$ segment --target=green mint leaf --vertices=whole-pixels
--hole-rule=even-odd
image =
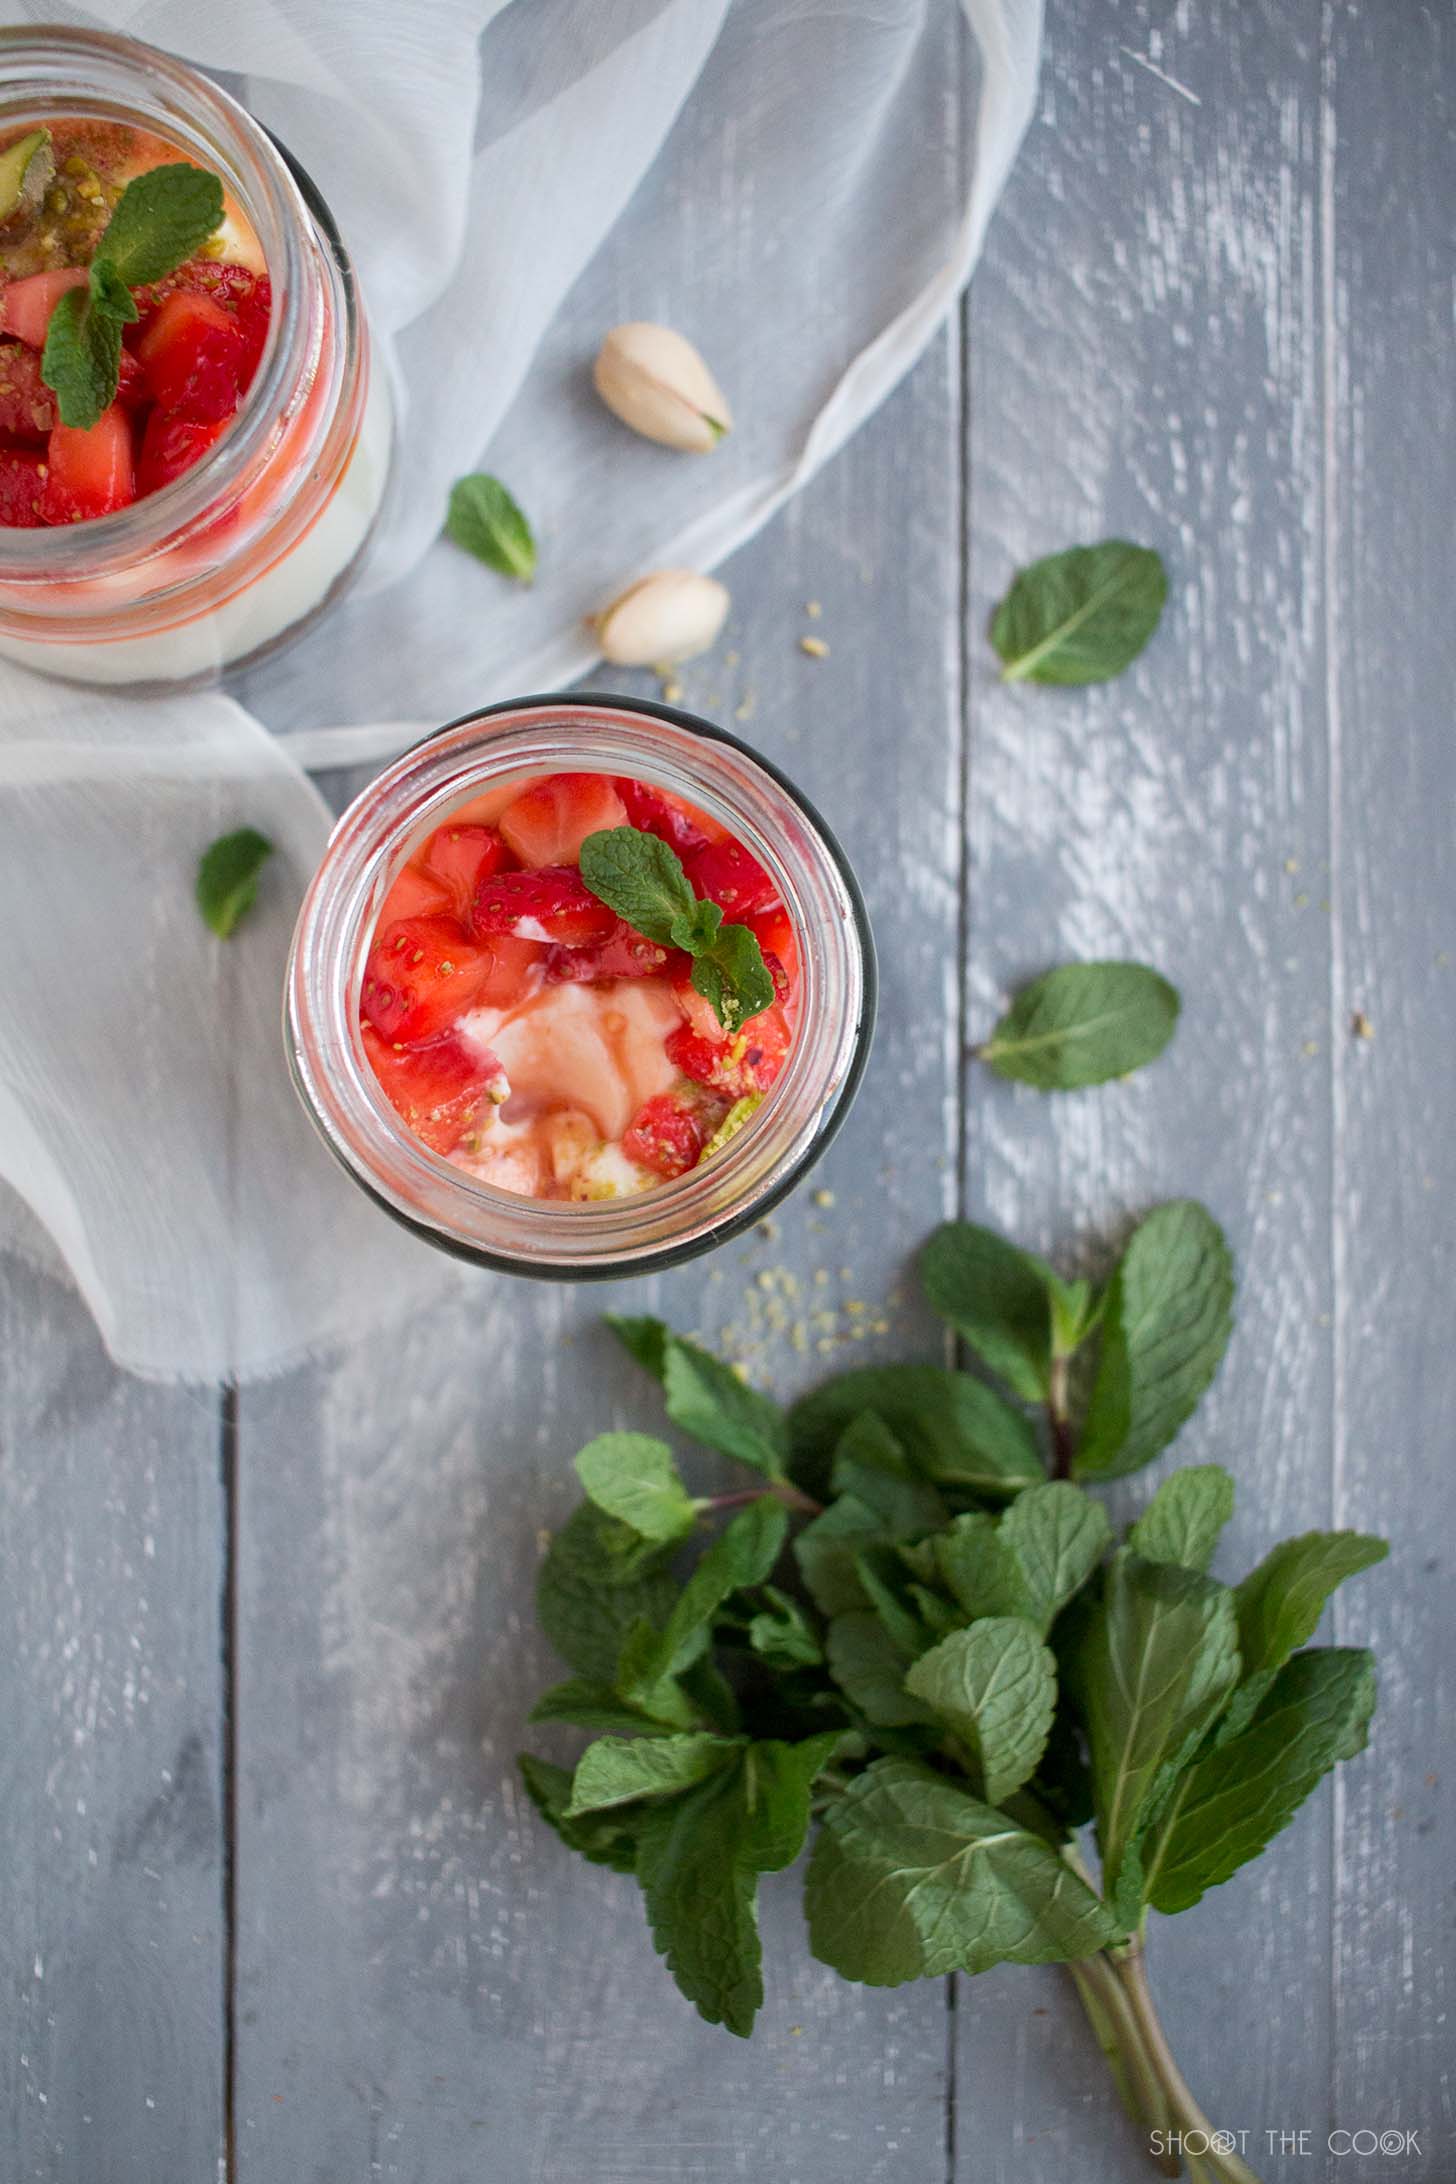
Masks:
[[[660,1680],[679,1673],[701,1653],[713,1615],[732,1593],[767,1581],[782,1549],[787,1527],[787,1513],[781,1503],[767,1494],[737,1514],[700,1557],[660,1627],[635,1630],[618,1666],[618,1687],[627,1697],[644,1699]]]
[[[818,1611],[829,1618],[870,1605],[858,1574],[858,1555],[864,1548],[894,1536],[879,1513],[852,1494],[842,1494],[795,1536],[792,1549],[803,1580]]]
[[[875,1985],[898,1985],[910,1979],[984,1970],[1001,1961],[1028,1963],[1068,1961],[1093,1953],[1116,1937],[1116,1925],[1094,1894],[1047,1843],[921,1764],[894,1758],[874,1762],[833,1802],[821,1825],[808,1868],[805,1901],[813,1955],[846,1978]]]
[[[683,1537],[695,1524],[695,1506],[682,1483],[666,1443],[638,1433],[608,1433],[595,1438],[575,1458],[575,1468],[589,1500],[647,1540],[667,1543]]]
[[[549,1688],[534,1704],[527,1719],[533,1723],[563,1723],[603,1733],[662,1735],[666,1726],[620,1698],[610,1687],[582,1678],[572,1678]]]
[[[1102,1593],[1079,1632],[1063,1668],[1087,1736],[1105,1895],[1122,1899],[1125,1862],[1135,1875],[1138,1843],[1160,1797],[1225,1706],[1239,1675],[1237,1633],[1232,1592],[1203,1576],[1169,1564],[1147,1562],[1124,1550],[1109,1565]]]
[[[1343,1581],[1384,1560],[1389,1543],[1377,1537],[1351,1531],[1329,1532],[1312,1531],[1278,1544],[1234,1591],[1242,1666],[1242,1682],[1222,1731],[1226,1736],[1243,1727],[1284,1662],[1314,1635],[1329,1598]]]
[[[643,1808],[623,1813],[611,1811],[574,1820],[567,1817],[572,1781],[571,1772],[528,1753],[518,1754],[518,1764],[526,1790],[537,1810],[568,1847],[592,1862],[622,1873],[633,1873],[636,1867],[636,1834]]]
[[[905,1677],[906,1690],[925,1704],[959,1741],[971,1761],[973,1781],[989,1804],[999,1805],[1031,1778],[1041,1759],[1051,1727],[1057,1696],[1056,1665],[1034,1625],[1020,1617],[988,1617],[950,1635],[912,1664]]]
[[[719,905],[709,900],[695,900],[691,912],[683,911],[674,916],[669,934],[670,944],[695,955],[711,949],[723,925],[723,913]]]
[[[892,1547],[873,1542],[859,1551],[856,1563],[857,1574],[871,1606],[891,1636],[910,1660],[917,1657],[933,1643],[938,1632],[927,1624],[915,1604],[905,1563]]]
[[[875,1411],[867,1411],[851,1421],[837,1443],[831,1470],[831,1482],[834,1495],[850,1494],[876,1512],[890,1537],[901,1539],[937,1529],[949,1520],[941,1495],[917,1475],[901,1443]]]
[[[800,1400],[789,1413],[789,1435],[795,1463],[821,1475],[827,1471],[844,1430],[864,1411],[874,1410],[903,1446],[916,1472],[929,1482],[999,1499],[1045,1477],[1034,1434],[1027,1419],[1008,1405],[995,1391],[970,1375],[931,1365],[902,1364],[862,1368],[839,1375]]]
[[[1295,1655],[1276,1673],[1246,1727],[1195,1762],[1179,1780],[1144,1855],[1147,1899],[1162,1913],[1176,1913],[1189,1907],[1267,1847],[1326,1773],[1364,1748],[1377,1694],[1373,1657],[1364,1650],[1317,1649]]]
[[[581,844],[579,862],[582,881],[588,890],[649,941],[660,946],[686,946],[672,937],[680,920],[692,920],[699,907],[679,858],[669,845],[650,833],[625,825],[589,834]]]
[[[878,1614],[870,1610],[855,1609],[832,1618],[826,1636],[826,1656],[831,1676],[868,1723],[880,1728],[934,1723],[935,1717],[930,1708],[908,1692],[905,1679],[914,1658],[913,1650],[898,1644]]]
[[[1008,1506],[999,1519],[1000,1539],[1015,1559],[1030,1606],[1030,1619],[1044,1635],[1058,1614],[1089,1579],[1107,1547],[1111,1529],[1105,1508],[1068,1481],[1054,1481],[1030,1487]]]
[[[1158,553],[1122,540],[1111,540],[1089,547],[1073,548],[1041,559],[1017,573],[991,624],[991,641],[1003,664],[1003,681],[1027,680],[1060,685],[1080,685],[1107,680],[1122,672],[1143,649],[1158,625],[1167,594],[1167,575]]]
[[[605,1736],[589,1745],[576,1766],[567,1818],[651,1797],[676,1794],[709,1777],[734,1759],[738,1745],[713,1733],[698,1730],[640,1739]]]
[[[1100,1322],[1105,1306],[1105,1291],[1099,1292],[1089,1280],[1064,1281],[1045,1262],[1033,1259],[1047,1286],[1051,1317],[1053,1357],[1057,1359],[1071,1358]]]
[[[626,1633],[641,1619],[653,1624],[667,1618],[677,1591],[663,1566],[664,1550],[650,1547],[628,1528],[588,1502],[581,1504],[555,1536],[538,1573],[536,1600],[538,1620],[550,1643],[576,1673],[600,1685],[612,1685]]]
[[[537,566],[537,547],[527,518],[505,486],[494,476],[478,473],[459,478],[451,488],[445,527],[449,539],[498,573],[526,584],[532,582]]]
[[[967,1617],[1034,1616],[1035,1604],[1025,1572],[996,1518],[986,1512],[967,1512],[959,1515],[932,1542],[940,1581],[953,1596]],[[1038,1492],[1037,1487],[1027,1487],[1026,1493]]]
[[[922,1287],[931,1307],[960,1334],[979,1358],[1026,1402],[1046,1401],[1051,1363],[1051,1309],[1047,1286],[1037,1262],[992,1231],[962,1220],[939,1226],[920,1253],[919,1270]]]
[[[789,1439],[780,1408],[738,1375],[734,1368],[699,1346],[674,1334],[659,1319],[608,1316],[608,1324],[632,1356],[663,1385],[668,1418],[694,1439],[778,1481],[784,1478]]]
[[[50,316],[41,364],[41,379],[55,393],[61,422],[69,427],[89,431],[114,397],[119,379],[122,321],[116,314],[97,307],[90,289],[76,287],[63,293]]]
[[[1048,1091],[1082,1089],[1123,1077],[1158,1058],[1173,1035],[1181,1005],[1178,991],[1155,971],[1134,962],[1098,961],[1062,966],[1043,975],[1021,991],[976,1055],[1001,1076]]]
[[[273,852],[273,844],[257,830],[247,826],[215,841],[204,853],[197,868],[196,897],[204,921],[220,938],[228,938],[256,899],[261,868]]]
[[[128,289],[161,280],[195,254],[223,222],[224,194],[219,176],[185,163],[157,166],[127,183],[96,250],[96,263],[110,269]]]
[[[1089,1824],[1094,1816],[1091,1779],[1084,1755],[1081,1734],[1069,1699],[1064,1691],[1060,1692],[1047,1745],[1031,1786],[1039,1802],[1055,1817],[1064,1831],[1070,1832]]]
[[[117,321],[122,325],[136,323],[140,314],[131,291],[114,267],[101,258],[92,263],[89,279],[90,299],[94,310]]]
[[[1128,1533],[1128,1546],[1147,1560],[1172,1563],[1200,1571],[1207,1567],[1220,1534],[1233,1512],[1235,1495],[1233,1478],[1219,1465],[1209,1464],[1183,1468],[1164,1481]]]
[[[1235,1283],[1232,1259],[1220,1228],[1203,1206],[1185,1199],[1159,1206],[1146,1216],[1129,1241],[1109,1289],[1101,1353],[1075,1466],[1078,1477],[1116,1478],[1141,1468],[1167,1448],[1192,1414],[1218,1370],[1231,1333]]]
[[[819,1666],[824,1658],[822,1646],[806,1612],[794,1598],[770,1583],[760,1587],[760,1597],[768,1604],[749,1618],[745,1632],[750,1649],[771,1668],[787,1672],[802,1667]]]
[[[766,966],[758,939],[748,927],[738,924],[724,924],[708,947],[697,951],[690,976],[694,989],[711,1003],[722,1027],[731,1034],[739,1034],[752,1019],[772,1006],[776,995],[773,980]],[[745,1033],[751,1044],[752,1033]]]
[[[671,1331],[663,1321],[652,1316],[608,1315],[605,1322],[636,1362],[661,1382],[665,1371],[666,1346],[672,1338]]]

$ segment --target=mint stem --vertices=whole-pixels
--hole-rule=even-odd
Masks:
[[[694,1505],[700,1510],[711,1513],[738,1508],[762,1499],[767,1494],[778,1500],[791,1511],[808,1516],[821,1515],[824,1505],[804,1493],[789,1481],[783,1479],[771,1481],[765,1486],[736,1490],[715,1496],[699,1497]]]
[[[1074,1438],[1068,1410],[1068,1359],[1057,1355],[1051,1362],[1047,1401],[1047,1409],[1052,1459],[1052,1477],[1056,1480],[1070,1479],[1075,1451]]]

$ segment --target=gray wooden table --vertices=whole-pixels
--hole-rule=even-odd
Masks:
[[[765,1305],[759,1274],[827,1268],[830,1303],[883,1299],[890,1328],[854,1354],[898,1354],[936,1339],[904,1278],[914,1243],[957,1203],[1051,1249],[1167,1194],[1203,1196],[1237,1242],[1243,1295],[1233,1352],[1183,1451],[1230,1464],[1244,1488],[1227,1566],[1252,1560],[1276,1530],[1352,1522],[1391,1534],[1393,1563],[1349,1591],[1337,1634],[1379,1649],[1383,1695],[1372,1747],[1251,1872],[1154,1936],[1156,1982],[1203,2099],[1279,2180],[1456,2175],[1451,2076],[1452,1428],[1456,931],[1452,910],[1456,18],[1447,0],[1052,1],[1043,95],[962,322],[812,490],[732,565],[734,651],[687,675],[687,703],[728,716],[753,693],[751,733],[825,805],[859,863],[880,937],[886,1003],[860,1106],[817,1181],[762,1236],[670,1278],[609,1293],[488,1283],[390,1348],[222,1400],[120,1377],[70,1294],[10,1265],[0,1304],[0,1809],[6,1980],[0,2059],[0,2184],[563,2184],[775,2178],[777,2184],[1110,2184],[1143,2171],[1059,1974],[1016,1971],[887,1993],[841,1987],[806,1956],[792,1875],[766,1891],[769,2006],[751,2045],[700,2025],[654,1960],[631,1884],[577,1865],[524,1811],[511,1766],[529,1696],[553,1673],[529,1611],[539,1538],[571,1501],[566,1459],[589,1432],[658,1414],[597,1323],[620,1302],[734,1338],[785,1391],[812,1371]],[[1011,982],[1052,960],[1107,951],[1152,959],[1185,989],[1186,1017],[1169,1058],[1128,1086],[1051,1101],[968,1074],[961,1057]],[[982,631],[1017,562],[1111,532],[1158,544],[1173,570],[1165,627],[1132,674],[1090,694],[998,688]],[[1420,2150],[1391,2161],[1330,2156],[1330,2129],[1416,2129]],[[812,597],[829,658],[797,650]],[[1265,2131],[1310,2133],[1307,2151],[1265,2153]]]

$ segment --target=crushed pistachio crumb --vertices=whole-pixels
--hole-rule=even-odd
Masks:
[[[833,1207],[836,1202],[835,1194],[831,1189],[822,1187],[813,1192],[813,1201],[815,1205],[825,1209]]]
[[[1355,1010],[1351,1020],[1351,1031],[1356,1038],[1367,1041],[1374,1040],[1374,1027],[1368,1015],[1362,1010]]]
[[[816,636],[804,635],[799,638],[800,649],[807,655],[816,660],[829,657],[829,647],[826,641]]]

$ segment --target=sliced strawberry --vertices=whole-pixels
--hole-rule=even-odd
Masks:
[[[729,922],[745,922],[754,915],[780,906],[777,888],[765,869],[737,842],[728,837],[684,859],[685,870],[698,898],[718,903]]]
[[[437,1153],[448,1154],[469,1134],[480,1128],[509,1095],[509,1083],[496,1056],[461,1037],[447,1035],[422,1048],[406,1049],[390,1044],[367,1024],[362,1032],[366,1053],[384,1094],[409,1129]]]
[[[449,891],[443,884],[411,864],[403,867],[392,883],[381,908],[377,922],[378,930],[406,918],[428,917],[452,913],[452,903]]]
[[[147,419],[137,459],[137,491],[144,495],[158,490],[186,472],[208,452],[232,421],[229,417],[207,424],[176,417],[159,407],[153,409]]]
[[[614,913],[587,890],[576,868],[570,866],[501,873],[487,879],[477,892],[472,925],[477,936],[512,934],[531,941],[548,941],[571,947],[596,945],[610,938],[618,922]]]
[[[123,346],[120,354],[118,384],[116,399],[128,412],[134,413],[148,404],[151,399],[141,365],[131,350]]]
[[[472,908],[480,884],[511,862],[505,843],[496,829],[481,825],[448,824],[437,830],[424,847],[421,860],[426,871],[446,888],[450,904],[462,924],[469,926]]]
[[[18,449],[2,449],[0,453],[0,527],[41,527],[46,521],[42,508],[45,480],[45,465],[41,453]]]
[[[706,847],[710,839],[685,804],[666,790],[623,776],[616,780],[615,787],[625,806],[628,823],[665,841],[683,858]]]
[[[90,276],[85,268],[70,268],[30,275],[7,284],[0,299],[0,329],[36,349],[43,348],[52,313],[61,296],[72,288],[86,285]]]
[[[676,980],[686,978],[692,961],[684,952],[657,945],[619,920],[615,931],[599,945],[585,947],[553,946],[545,966],[546,982],[600,982],[611,979],[656,976]]]
[[[466,938],[453,917],[411,917],[378,931],[367,960],[361,993],[361,1013],[386,1040],[403,1045],[423,1044],[451,1026],[475,1001],[492,968],[492,955]]]
[[[720,1036],[715,1040],[704,1036],[687,1021],[667,1037],[666,1055],[685,1076],[735,1099],[769,1088],[779,1074],[793,1035],[780,1003],[752,1018],[732,1039]]]
[[[232,415],[240,399],[247,345],[233,315],[209,296],[177,290],[160,304],[135,346],[152,397],[163,410],[197,423],[212,423]]]
[[[544,979],[546,965],[553,951],[548,945],[508,934],[494,934],[481,944],[490,959],[490,968],[476,997],[476,1005],[509,1009],[539,989]]]
[[[42,510],[45,522],[60,525],[102,516],[128,504],[137,497],[130,422],[118,403],[113,403],[90,429],[83,430],[57,423],[49,436]]]
[[[36,351],[17,341],[0,340],[0,432],[23,441],[40,441],[46,438],[57,417],[55,398],[40,376],[40,357]]]
[[[797,938],[787,911],[780,905],[772,909],[750,916],[745,921],[756,938],[772,974],[776,963],[783,974],[784,983],[780,988],[781,1000],[796,986],[800,975],[800,961]],[[780,979],[775,975],[776,986],[780,986]]]
[[[243,340],[241,385],[245,389],[251,381],[265,342],[271,314],[271,287],[267,278],[237,264],[192,259],[160,282],[133,291],[140,317],[124,338],[135,345],[141,341],[164,300],[178,292],[204,296],[222,307],[233,321]]]
[[[728,1100],[689,1090],[655,1095],[639,1109],[621,1142],[622,1152],[631,1160],[665,1178],[672,1179],[696,1167],[705,1146],[728,1110]]]
[[[609,777],[588,773],[559,773],[546,778],[514,800],[500,816],[499,829],[505,841],[522,864],[533,870],[567,865],[578,860],[583,840],[592,833],[626,824],[626,807]]]

